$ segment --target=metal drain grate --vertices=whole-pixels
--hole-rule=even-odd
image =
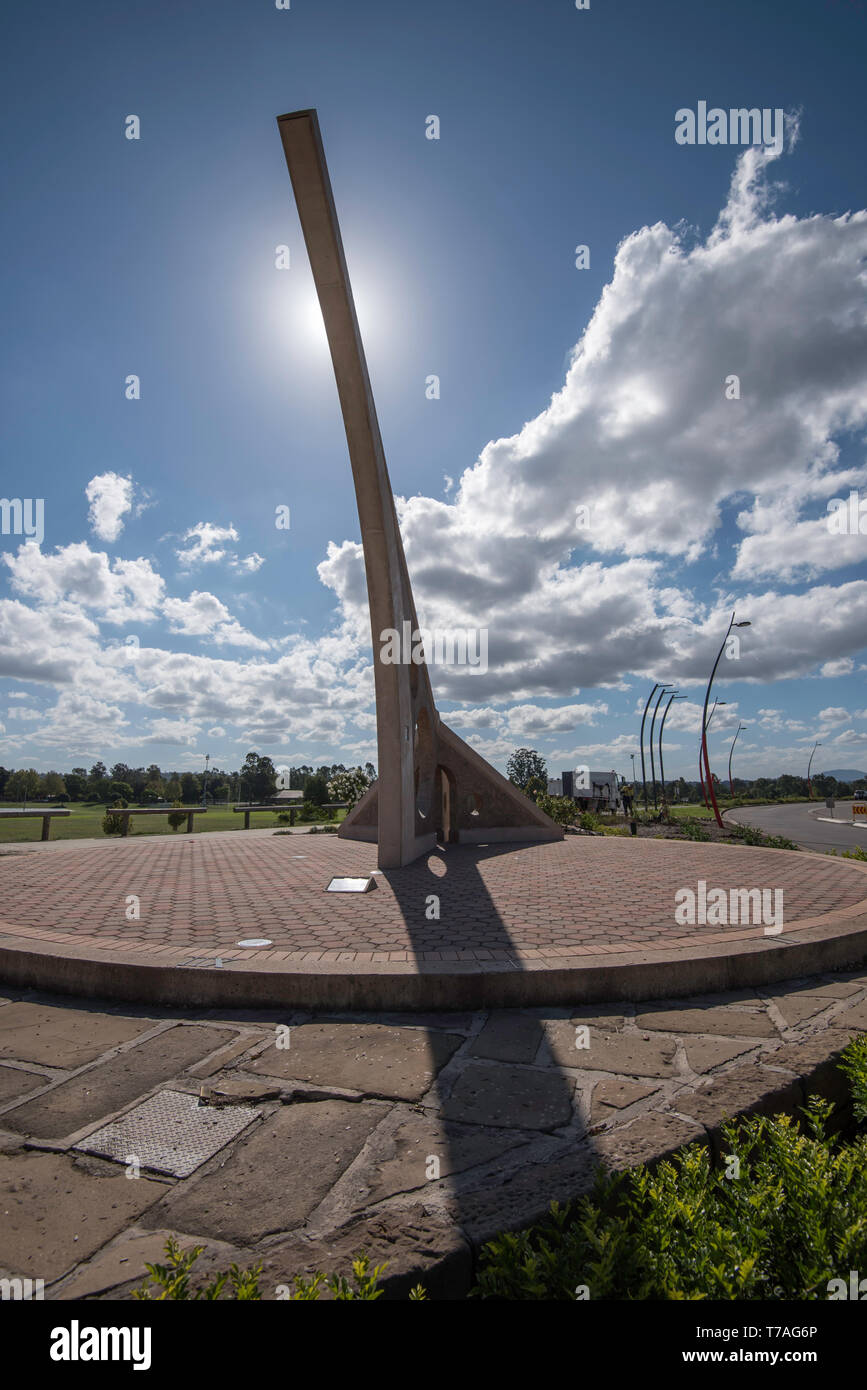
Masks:
[[[246,1106],[235,1106],[219,1109],[199,1105],[196,1094],[165,1090],[150,1098],[120,1118],[95,1131],[74,1146],[75,1150],[92,1154],[125,1164],[137,1159],[141,1167],[181,1178],[188,1176],[239,1134],[259,1116],[259,1110]]]

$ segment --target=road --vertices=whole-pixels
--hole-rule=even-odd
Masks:
[[[792,803],[751,808],[740,808],[726,813],[729,819],[740,824],[749,824],[769,834],[785,836],[806,849],[822,852],[851,849],[859,845],[867,849],[867,827],[852,826],[851,802],[838,802],[832,813],[822,802]],[[833,814],[838,824],[832,824],[828,820]]]

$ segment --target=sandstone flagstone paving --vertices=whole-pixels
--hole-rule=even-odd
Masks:
[[[555,1022],[549,1026],[548,1036],[551,1052],[556,1063],[561,1067],[626,1074],[637,1077],[663,1077],[672,1075],[676,1046],[673,1041],[637,1031],[626,1033],[609,1033],[591,1024],[580,1023],[581,1034],[576,1037],[576,1024]],[[583,1045],[585,1026],[587,1046]],[[575,1041],[579,1041],[583,1044],[578,1048]]]
[[[676,1033],[710,1033],[722,1031],[734,1036],[765,1037],[775,1036],[777,1030],[765,1012],[758,1008],[746,1008],[740,1005],[726,1005],[721,1007],[697,1008],[684,1005],[677,1005],[670,1009],[640,1012],[636,1020],[639,1028]]]
[[[501,1013],[490,1017],[469,1048],[474,1056],[501,1061],[530,1063],[534,1061],[544,1038],[544,1034],[540,1021],[532,1016],[510,1013]]]
[[[23,1096],[48,1084],[50,1078],[31,1071],[0,1066],[0,1105]]]
[[[528,1129],[552,1129],[568,1124],[572,1113],[572,1085],[558,1074],[509,1064],[494,1065],[475,1061],[466,1067],[441,1109],[448,1118],[495,1126],[513,1126]]]
[[[10,1273],[51,1281],[90,1255],[128,1225],[164,1191],[160,1184],[144,1179],[127,1181],[122,1168],[93,1173],[64,1154],[31,1153],[24,1164],[15,1156],[0,1154],[0,1268]]]
[[[23,1004],[46,1011],[44,1037],[57,1040],[42,1067],[13,1055],[0,1070],[49,1088],[40,1094],[12,1090],[0,1103],[0,1273],[46,1281],[47,1298],[130,1297],[168,1232],[206,1247],[205,1269],[263,1263],[263,1296],[271,1298],[298,1273],[340,1269],[362,1248],[389,1265],[385,1287],[396,1297],[421,1277],[435,1297],[465,1293],[480,1241],[543,1217],[551,1200],[564,1202],[592,1188],[600,1164],[614,1169],[660,1158],[692,1139],[718,1146],[725,1117],[742,1112],[797,1111],[811,1091],[839,1100],[845,1085],[834,1059],[852,1035],[867,1030],[867,968],[678,1000],[436,1015],[312,1015],[303,1011],[149,1010],[145,1035],[114,1043],[117,1009],[7,990],[0,1021]],[[128,1115],[142,1097],[174,1091],[198,1093],[216,1117],[252,1109],[256,1121],[185,1178],[127,1177],[124,1165],[74,1150],[119,1110]],[[90,1037],[104,1049],[92,1064],[77,1069],[63,1048],[71,1020],[82,1013],[91,1020]],[[276,1048],[277,1028],[289,1028],[290,1048]],[[807,1000],[825,1001],[819,1013],[802,1010]],[[21,1047],[29,1051],[34,1032],[23,1027]]]
[[[651,1085],[622,1080],[606,1080],[598,1083],[593,1089],[591,1118],[594,1125],[611,1117],[613,1113],[621,1111],[653,1094],[656,1088]]]
[[[415,1029],[396,1029],[377,1024],[311,1023],[292,1028],[287,1047],[280,1047],[278,1037],[245,1069],[256,1074],[289,1078],[320,1084],[334,1083],[334,1077],[340,1074],[343,1088],[358,1090],[368,1095],[412,1100],[420,1098],[429,1088],[435,1076],[463,1040],[460,1036]]]
[[[120,1108],[161,1082],[166,1081],[219,1047],[231,1034],[226,1030],[174,1027],[110,1058],[98,1067],[81,1072],[39,1097],[0,1116],[0,1123],[43,1139],[58,1139],[72,1134],[90,1122]]]
[[[313,1105],[281,1109],[237,1144],[229,1157],[207,1174],[177,1188],[146,1215],[144,1225],[168,1225],[222,1239],[248,1243],[270,1233],[290,1230],[303,1222],[357,1154],[367,1136],[386,1111],[376,1103],[351,1104],[330,1100]]]
[[[59,1014],[57,1010],[29,1003],[12,1003],[0,1013],[0,1056],[14,1057],[19,1060],[71,1068],[84,1065],[94,1060],[109,1048],[128,1041],[153,1027],[153,1021],[102,1015],[96,1027],[93,1015],[84,1010],[68,1009]]]
[[[703,1073],[750,1051],[756,1046],[755,1040],[745,1038],[734,1042],[717,1036],[697,1036],[693,1034],[684,1040],[684,1053],[688,1066],[697,1073]]]
[[[368,1205],[402,1193],[424,1188],[431,1181],[432,1160],[436,1160],[436,1173],[442,1177],[494,1161],[527,1141],[526,1136],[511,1129],[498,1129],[478,1123],[460,1124],[410,1112],[396,1115],[397,1124],[390,1127],[383,1125],[375,1143],[368,1147],[367,1160],[357,1176],[364,1195],[363,1205]]]

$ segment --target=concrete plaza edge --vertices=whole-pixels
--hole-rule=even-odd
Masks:
[[[675,997],[779,982],[824,971],[853,968],[867,962],[867,913],[861,913],[846,926],[814,926],[773,942],[747,941],[715,952],[692,948],[665,955],[658,952],[633,953],[599,964],[516,967],[507,962],[382,963],[361,968],[351,962],[265,969],[235,961],[218,968],[147,964],[130,954],[102,957],[65,942],[63,955],[57,955],[57,943],[16,945],[14,933],[0,937],[0,980],[17,987],[37,988],[58,993],[172,1005],[270,1007],[365,1010],[437,1010],[476,1009]]]

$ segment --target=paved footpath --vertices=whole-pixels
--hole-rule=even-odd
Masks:
[[[599,1164],[618,1169],[656,1158],[695,1138],[716,1143],[724,1116],[748,1110],[797,1110],[809,1088],[835,1094],[840,1079],[832,1060],[849,1037],[867,1029],[867,972],[849,971],[761,989],[685,1000],[460,1014],[328,1016],[286,1012],[173,1012],[7,991],[0,1001],[0,1274],[45,1281],[47,1299],[126,1298],[145,1274],[144,1263],[160,1259],[166,1234],[205,1246],[204,1269],[262,1261],[264,1296],[272,1299],[299,1272],[346,1270],[359,1248],[389,1263],[387,1293],[399,1297],[420,1278],[434,1297],[462,1297],[480,1244],[500,1229],[520,1226],[542,1215],[552,1199],[564,1201],[589,1188]]]
[[[570,836],[554,844],[455,846],[425,856],[397,873],[376,871],[376,846],[337,838],[253,832],[133,838],[116,843],[57,842],[0,853],[0,975],[17,983],[87,994],[193,1004],[268,1003],[312,1008],[467,1007],[535,1004],[714,988],[855,964],[867,957],[867,865],[834,858],[738,845]],[[703,884],[726,894],[760,888],[784,905],[783,922],[772,931],[756,921],[683,924],[676,919],[676,892]],[[373,875],[373,892],[345,894],[325,892],[331,878]]]

